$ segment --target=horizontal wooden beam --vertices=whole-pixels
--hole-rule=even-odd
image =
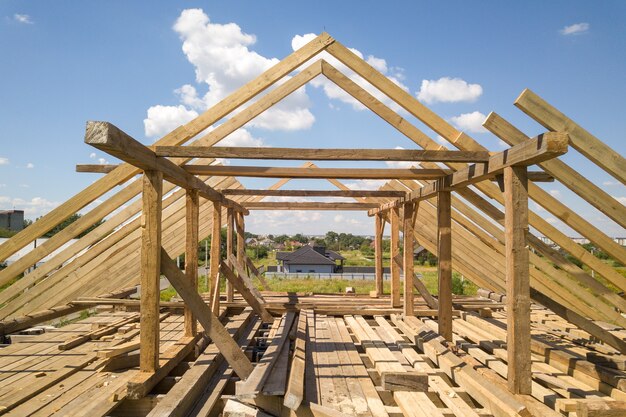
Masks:
[[[336,202],[251,202],[242,204],[247,210],[366,210],[378,207],[378,204],[374,203],[358,203]]]
[[[560,132],[548,132],[543,134],[491,156],[488,163],[474,164],[445,177],[432,182],[412,192],[407,196],[406,201],[417,201],[434,197],[438,191],[453,190],[500,175],[506,167],[515,166],[528,166],[557,157],[566,153],[568,149],[568,134]],[[368,212],[369,217],[405,202],[400,200],[388,203]]]
[[[441,178],[452,171],[444,169],[387,169],[365,168],[310,168],[276,167],[238,166],[189,165],[183,165],[184,169],[191,174],[212,176],[245,177],[284,178],[323,179],[418,179],[424,180]]]
[[[407,193],[400,191],[358,190],[271,190],[249,189],[226,189],[221,190],[222,194],[227,195],[252,196],[276,196],[299,197],[388,197],[403,197]]]
[[[154,149],[157,156],[166,157],[209,158],[254,159],[285,160],[337,160],[390,161],[467,162],[485,162],[490,158],[490,153],[486,151],[421,150],[411,149],[322,149],[300,148],[248,147],[212,147],[190,146],[159,146]]]
[[[219,192],[215,190],[196,177],[190,174],[173,162],[165,158],[158,157],[153,151],[130,136],[109,122],[97,121],[88,121],[85,136],[85,143],[103,151],[143,170],[153,170],[162,172],[165,179],[176,185],[186,189],[197,189],[201,196],[209,200],[219,202],[227,207],[242,211],[242,207],[235,202],[226,198]]]

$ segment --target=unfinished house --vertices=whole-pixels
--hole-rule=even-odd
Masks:
[[[0,350],[0,414],[15,416],[294,416],[337,417],[461,416],[500,417],[613,416],[626,414],[626,299],[626,277],[613,266],[601,261],[529,208],[529,201],[537,204],[622,264],[626,263],[626,249],[534,183],[557,180],[615,223],[626,226],[626,208],[583,175],[586,166],[569,166],[557,157],[569,151],[581,153],[587,165],[600,168],[625,184],[626,164],[623,157],[529,89],[522,92],[514,105],[546,129],[544,134],[530,138],[496,113],[491,113],[483,125],[511,147],[492,153],[467,134],[461,133],[325,32],[196,118],[147,147],[108,122],[88,122],[84,142],[124,161],[119,166],[77,166],[78,171],[103,173],[102,177],[0,246],[2,261],[96,199],[104,200],[75,222],[0,272],[0,332],[5,344]],[[272,292],[246,254],[244,246],[245,217],[252,210],[366,210],[371,217],[376,246],[376,291],[366,296]],[[214,147],[216,143],[316,77],[325,77],[415,143],[410,149],[310,149]],[[414,275],[413,251],[420,245],[438,256],[439,290],[435,298]],[[425,126],[417,127],[331,65],[329,55],[344,64]],[[180,269],[172,259],[184,253],[188,265],[196,265],[198,241],[212,235],[207,285],[199,293],[197,268]],[[318,168],[311,160],[345,161],[413,161],[411,169]],[[328,179],[337,190],[280,190],[292,178]],[[387,226],[391,237],[391,292],[383,292],[382,236]],[[453,296],[451,286],[453,269],[482,288],[477,296]],[[106,221],[20,279],[21,273],[106,216]],[[263,202],[267,196],[344,197],[344,202]],[[341,182],[346,179],[388,179],[377,191],[351,190]],[[222,166],[213,164],[216,158],[267,159],[267,166]],[[276,177],[277,182],[267,189],[244,189],[239,177]],[[160,302],[160,282],[164,276],[177,291],[176,301]],[[226,257],[220,254],[220,228],[227,227]],[[290,168],[272,166],[272,160],[304,161]],[[438,135],[457,148],[450,151],[433,139]],[[539,239],[551,239],[561,251]]]

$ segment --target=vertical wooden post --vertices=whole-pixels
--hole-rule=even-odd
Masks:
[[[448,341],[452,341],[452,272],[451,249],[451,191],[439,191],[437,194],[437,245],[438,267],[438,333]]]
[[[154,372],[158,368],[159,360],[159,327],[160,273],[162,198],[162,187],[163,177],[161,171],[145,171],[142,179],[143,183],[143,190],[142,199],[143,209],[141,221],[142,238],[141,257],[140,341],[140,370],[144,372]]]
[[[398,256],[400,256],[400,210],[397,206],[389,210],[389,221],[391,224],[391,243],[389,251],[389,255],[391,259],[390,265],[391,271],[391,307],[399,307],[403,304],[400,298],[400,270],[402,267],[399,262]]]
[[[530,308],[529,259],[526,238],[528,231],[528,190],[527,171],[526,167],[508,167],[504,169],[505,231],[506,275],[507,305],[507,338],[508,386],[510,391],[515,394],[531,394]]]
[[[233,214],[233,209],[228,207],[227,212],[227,253],[226,260],[231,255],[229,254],[234,254],[233,245],[233,221],[234,223]],[[232,302],[234,298],[234,289],[232,285],[229,280],[226,280],[226,292],[227,302]]]
[[[213,313],[219,316],[219,292],[216,288],[216,282],[218,279],[221,257],[221,204],[218,202],[213,202],[212,232],[210,260],[210,273],[208,281],[211,304],[214,308]]]
[[[235,214],[235,228],[237,236],[237,261],[243,268],[245,264],[244,258],[245,256],[245,233],[244,214],[238,210]]]
[[[403,260],[404,282],[404,301],[403,312],[405,316],[412,316],[414,313],[414,294],[413,290],[414,270],[414,233],[413,214],[415,207],[414,203],[404,204],[403,215]]]
[[[391,279],[391,307],[401,307],[400,284],[400,272],[401,266],[398,259],[399,253],[399,224],[400,218],[399,208],[396,207],[389,210],[391,229],[390,259]]]
[[[197,290],[198,282],[198,251],[199,229],[199,198],[197,190],[191,189],[186,191],[186,235],[185,258],[185,272],[192,288]],[[194,336],[197,332],[197,321],[189,307],[185,304],[184,313],[184,322],[185,336],[189,337]]]
[[[375,216],[375,269],[376,289],[376,293],[378,297],[384,294],[383,277],[383,250],[382,243],[384,227],[385,223],[381,213],[377,213]]]

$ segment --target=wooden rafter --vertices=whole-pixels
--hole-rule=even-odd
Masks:
[[[413,179],[434,179],[439,178],[451,172],[450,170],[440,169],[388,169],[366,168],[320,168],[316,169],[306,168],[280,167],[238,166],[216,166],[186,165],[183,167],[188,173],[198,175],[245,177],[278,178],[324,179],[330,178],[345,179],[390,179],[394,178]]]
[[[277,196],[300,197],[403,197],[405,193],[394,191],[366,190],[270,190],[248,189],[225,189],[220,191],[225,195],[238,196],[244,195],[257,196]]]
[[[188,146],[172,146],[164,147],[155,147],[156,156],[169,157],[207,158],[254,159],[285,160],[314,160],[371,161],[413,161],[450,162],[486,162],[489,158],[490,152],[484,151],[472,152],[474,151],[426,150],[402,149],[333,149],[254,147],[210,147]]]
[[[243,203],[243,207],[249,210],[366,210],[379,206],[375,203],[358,203],[336,202],[251,202],[249,203]]]

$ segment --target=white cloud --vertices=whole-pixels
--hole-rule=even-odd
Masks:
[[[169,106],[157,105],[149,108],[147,112],[147,117],[144,121],[144,127],[146,136],[151,138],[163,136],[181,125],[186,123],[198,116],[197,112],[193,110],[189,110],[182,105],[174,106]]]
[[[28,164],[27,162],[26,168],[29,169],[33,169],[35,167],[33,163],[29,162]]]
[[[155,136],[155,131],[163,134],[183,123],[188,121],[224,98],[229,94],[280,61],[276,58],[267,58],[250,49],[256,42],[256,36],[246,33],[235,23],[221,24],[211,22],[208,16],[200,9],[188,9],[182,11],[173,28],[183,42],[182,49],[188,60],[195,68],[197,86],[186,84],[175,90],[181,102],[180,106],[153,106],[161,108],[159,112],[149,114],[144,123],[147,136]],[[310,104],[304,88],[300,88],[250,122],[248,126],[271,130],[297,130],[310,128],[315,119],[309,110]],[[165,108],[169,108],[168,115],[175,118],[177,124],[164,122],[159,116]],[[199,87],[207,87],[206,93],[199,92]]]
[[[620,185],[620,183],[616,181],[604,181],[603,184],[605,186],[615,186]]]
[[[487,117],[479,111],[475,111],[471,113],[465,113],[458,116],[452,117],[450,119],[455,126],[459,129],[463,131],[475,133],[485,133],[488,131],[481,125]]]
[[[553,189],[551,190],[549,190],[549,194],[553,197],[558,198],[561,196],[561,192],[559,190]]]
[[[34,23],[29,15],[25,14],[19,14],[15,13],[13,17],[15,21],[16,21],[23,24],[32,24]]]
[[[342,215],[338,214],[339,215],[335,215],[333,219],[335,223],[342,223],[345,219],[346,218]]]
[[[316,60],[323,59],[386,105],[397,111],[402,109],[388,97],[370,84],[357,74],[328,53],[324,51],[306,64],[308,65]],[[335,99],[352,105],[355,110],[365,110],[364,106],[343,90],[325,77],[317,77],[310,82],[311,85],[318,88],[322,88],[327,97],[331,99]],[[359,50],[352,48],[348,48],[354,53],[361,58],[365,59],[368,63],[406,91],[408,91],[408,87],[404,85],[401,81],[403,77],[401,68],[389,67],[385,59],[370,55],[366,58]],[[312,32],[307,34],[294,36],[292,40],[292,50],[297,50],[316,37]]]
[[[98,158],[98,163],[101,165],[108,165],[109,163],[109,161],[104,158]]]
[[[578,23],[567,26],[560,30],[560,33],[565,36],[582,34],[586,33],[589,31],[590,27],[589,23],[581,22],[582,23]]]
[[[224,138],[224,139],[217,143],[217,146],[249,147],[259,147],[264,146],[263,140],[259,138],[255,138],[249,131],[243,128],[240,128]]]
[[[559,221],[556,218],[552,217],[547,217],[549,218],[545,218],[545,221],[551,224],[555,224]]]
[[[41,197],[35,197],[30,200],[25,200],[21,198],[13,198],[9,196],[0,196],[0,204],[14,208],[18,210],[24,210],[26,217],[31,218],[40,217],[59,205],[59,202],[51,201]]]
[[[94,159],[96,158],[96,154],[97,153],[93,152],[91,154],[90,152],[89,158]]]
[[[473,102],[479,98],[482,94],[482,87],[478,84],[469,84],[465,81],[459,78],[442,77],[438,80],[423,80],[421,86],[420,90],[416,93],[418,100],[428,103],[443,102]]]
[[[0,188],[4,188],[7,187],[7,184],[1,183],[0,184]]]
[[[9,163],[9,159],[5,157],[0,157],[0,165],[8,165]]]
[[[388,181],[384,180],[380,180],[366,179],[364,180],[357,180],[353,182],[345,183],[348,188],[356,190],[377,190],[384,185]]]

